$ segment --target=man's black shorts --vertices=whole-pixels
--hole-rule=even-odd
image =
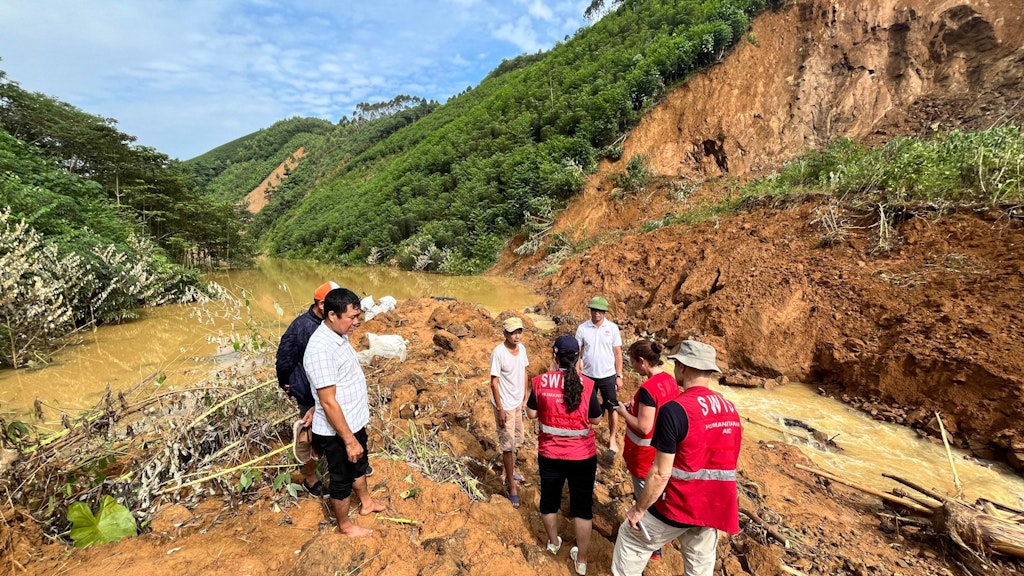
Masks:
[[[353,483],[359,478],[366,475],[368,464],[367,433],[365,427],[353,434],[363,449],[363,455],[354,463],[349,461],[345,446],[339,436],[322,436],[313,432],[313,445],[326,459],[330,479],[329,492],[331,499],[344,500],[351,496]]]
[[[617,403],[617,376],[613,375],[605,378],[590,378],[595,382],[595,386],[600,393],[602,398],[602,408],[606,409],[607,405]]]

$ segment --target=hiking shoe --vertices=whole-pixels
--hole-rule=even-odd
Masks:
[[[650,560],[654,561],[661,560],[662,558],[662,551],[663,550],[659,549],[652,553]]]

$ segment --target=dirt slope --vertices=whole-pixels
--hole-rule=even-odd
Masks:
[[[292,154],[287,158],[256,187],[243,200],[248,211],[254,214],[259,212],[268,202],[270,196],[275,188],[297,167],[301,160],[305,155],[304,147],[300,147]]]
[[[1004,459],[1024,469],[1024,308],[1021,295],[1024,252],[1021,221],[1003,213],[909,218],[895,230],[902,243],[894,252],[878,251],[878,229],[857,229],[872,223],[850,221],[847,242],[822,248],[823,232],[809,223],[821,216],[813,202],[786,210],[758,212],[695,227],[632,234],[640,224],[723,197],[739,181],[762,174],[803,151],[843,135],[874,143],[899,134],[924,134],[951,127],[984,128],[998,122],[1024,121],[1024,2],[823,1],[804,0],[755,20],[752,42],[743,43],[726,61],[670,94],[628,137],[621,162],[605,164],[553,227],[577,243],[601,242],[545,279],[550,314],[582,318],[584,301],[599,292],[615,301],[615,318],[635,335],[647,331],[675,341],[689,334],[708,339],[726,351],[734,366],[766,376],[782,375],[829,386],[832,392],[885,417],[936,433],[932,411],[941,410],[952,422],[956,442],[987,458]],[[633,154],[647,154],[655,171],[669,181],[690,182],[694,192],[684,200],[657,186],[628,202],[611,200],[612,178]],[[526,259],[503,258],[497,269],[530,277],[543,268],[540,254]]]

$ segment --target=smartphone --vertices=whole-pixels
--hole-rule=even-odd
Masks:
[[[644,536],[647,541],[651,541],[652,539],[646,527],[643,523],[644,522],[640,521],[637,523],[640,528],[641,529]]]

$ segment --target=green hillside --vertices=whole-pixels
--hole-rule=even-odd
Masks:
[[[329,133],[333,128],[333,124],[325,120],[297,117],[277,122],[270,127],[242,137],[214,149],[184,163],[196,177],[196,182],[215,200],[238,202],[289,156],[301,147],[306,146],[317,137]]]
[[[311,134],[305,143],[314,152],[284,184],[254,223],[264,249],[274,255],[354,264],[395,260],[403,267],[453,273],[480,272],[491,265],[510,237],[529,224],[538,229],[579,189],[600,158],[621,155],[617,142],[668,89],[703,67],[719,62],[730,48],[745,37],[751,16],[781,0],[637,0],[614,3],[617,9],[546,53],[525,55],[503,62],[481,84],[435,107],[425,103],[362,122],[343,122],[325,134]],[[211,179],[210,194],[235,199],[244,187],[237,187],[225,196]],[[267,176],[270,154],[261,170],[248,176],[250,182]]]

